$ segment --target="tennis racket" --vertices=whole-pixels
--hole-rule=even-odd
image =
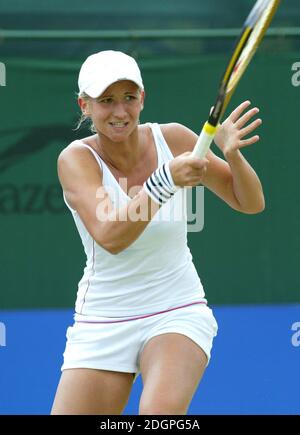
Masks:
[[[216,133],[217,128],[236,87],[241,77],[246,69],[259,45],[279,5],[281,0],[257,0],[255,4],[243,25],[242,33],[236,43],[234,51],[223,76],[219,87],[217,99],[212,111],[208,119],[204,125],[191,155],[203,158],[209,150],[211,143]]]

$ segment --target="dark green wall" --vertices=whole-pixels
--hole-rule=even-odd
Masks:
[[[75,98],[77,71],[82,59],[72,62],[58,62],[29,59],[25,60],[9,58],[5,61],[7,69],[7,86],[1,88],[0,166],[1,274],[0,308],[72,306],[84,263],[80,240],[71,216],[64,206],[56,173],[56,159],[61,149],[78,136],[72,131],[78,114]],[[244,154],[254,166],[262,180],[266,197],[266,209],[263,214],[252,216],[236,213],[209,192],[205,191],[205,226],[202,232],[189,235],[195,263],[205,286],[209,303],[220,304],[291,302],[300,300],[298,272],[299,260],[298,245],[299,187],[300,183],[299,168],[300,158],[298,129],[300,88],[291,85],[291,65],[300,59],[297,53],[285,51],[258,55],[243,79],[230,107],[248,98],[259,106],[264,123],[260,130],[261,142],[244,150]],[[220,73],[223,69],[227,54],[185,58],[141,60],[147,95],[142,121],[181,122],[198,132],[213,101]]]
[[[85,129],[78,134],[73,131],[79,114],[75,97],[78,69],[87,55],[103,49],[120,49],[136,56],[142,68],[147,95],[142,121],[180,122],[199,132],[215,97],[217,85],[234,41],[229,38],[133,38],[36,38],[33,33],[19,39],[0,32],[0,61],[6,65],[6,86],[0,86],[0,241],[0,308],[73,306],[79,280],[85,263],[81,243],[71,216],[64,205],[56,172],[56,162],[59,152],[74,139],[89,134]],[[189,235],[194,260],[203,282],[210,303],[219,304],[260,303],[286,303],[300,300],[298,244],[300,141],[298,136],[300,88],[291,85],[292,64],[300,61],[300,36],[278,36],[265,39],[233,99],[231,108],[247,98],[259,106],[264,123],[260,130],[261,142],[243,151],[260,176],[266,196],[266,210],[260,215],[250,216],[237,213],[209,192],[205,191],[205,224],[202,232]],[[13,0],[0,3],[1,30],[87,30],[200,29],[239,28],[251,5],[253,0],[185,0],[173,0],[144,2],[113,0],[109,2],[91,0],[87,6],[77,0],[68,1]],[[290,0],[282,5],[272,24],[276,27],[297,27],[300,22],[299,0]]]

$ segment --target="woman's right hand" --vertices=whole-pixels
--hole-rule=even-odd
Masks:
[[[206,172],[209,161],[205,158],[201,159],[198,157],[193,157],[191,152],[186,152],[176,157],[171,162],[170,160],[169,166],[174,183],[177,186],[183,187],[186,186],[196,186],[202,183],[204,176]]]

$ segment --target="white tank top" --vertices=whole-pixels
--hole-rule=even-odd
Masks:
[[[66,204],[72,213],[74,220],[82,241],[87,259],[82,278],[79,283],[75,311],[75,320],[83,320],[86,316],[98,318],[103,317],[123,318],[151,314],[193,303],[206,303],[204,291],[193,262],[191,253],[187,245],[186,198],[185,189],[180,189],[167,203],[163,205],[138,239],[127,248],[116,255],[111,254],[95,242],[85,227],[77,212],[70,207],[64,197]],[[107,188],[108,193],[115,207],[119,207],[130,201],[130,197],[126,194],[104,162],[91,146],[81,143],[92,152],[103,172],[103,186]],[[174,158],[163,136],[158,124],[148,124],[151,128],[156,147],[159,165]],[[111,193],[112,187],[116,193],[115,197]]]

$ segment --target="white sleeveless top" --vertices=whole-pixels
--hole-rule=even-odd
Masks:
[[[180,189],[167,203],[162,206],[137,240],[124,250],[116,255],[111,254],[95,242],[85,227],[77,212],[70,207],[64,197],[66,204],[72,213],[74,220],[82,241],[87,259],[82,278],[79,283],[75,311],[75,320],[81,320],[87,316],[95,318],[105,317],[122,318],[139,316],[164,311],[187,304],[200,303],[206,303],[204,291],[196,270],[192,261],[192,256],[187,245],[186,198],[185,189]],[[107,166],[91,146],[81,143],[92,152],[103,172],[103,185],[106,189],[115,207],[120,207],[130,201],[130,197],[124,192]],[[148,124],[151,128],[156,147],[159,165],[174,158],[163,136],[158,124]]]

